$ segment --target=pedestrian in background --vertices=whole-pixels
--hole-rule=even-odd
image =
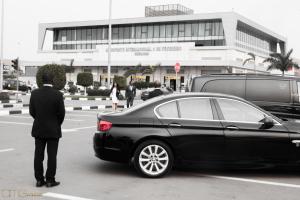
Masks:
[[[136,88],[132,83],[132,81],[130,81],[129,84],[126,89],[125,96],[127,100],[127,108],[131,107],[133,106],[133,102],[136,95]]]
[[[43,87],[32,91],[29,108],[30,114],[34,120],[32,130],[32,135],[35,139],[34,167],[34,172],[36,180],[36,187],[41,187],[44,185],[51,187],[61,184],[55,180],[56,171],[57,165],[57,154],[59,139],[62,135],[61,126],[64,120],[65,114],[64,100],[63,99],[62,93],[55,89],[53,89],[53,81],[54,75],[45,73],[42,76]],[[45,148],[47,145],[47,156],[48,154],[47,170],[44,178],[44,171],[43,164]]]
[[[117,110],[117,106],[119,102],[120,89],[119,88],[118,84],[115,82],[114,82],[110,92],[110,96],[112,99],[112,107],[113,111],[116,111]]]

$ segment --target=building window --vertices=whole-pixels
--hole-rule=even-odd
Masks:
[[[193,23],[192,26],[192,37],[197,37],[198,35],[198,23]]]
[[[155,25],[154,28],[154,38],[159,38],[159,33],[160,29],[159,31],[159,25]]]
[[[97,29],[93,28],[92,31],[92,40],[97,40]]]
[[[142,31],[141,36],[142,39],[146,39],[147,37],[147,26],[142,26],[142,30],[140,31]]]
[[[149,38],[153,38],[153,25],[149,25],[148,28],[148,30],[147,35],[148,33],[147,37]]]
[[[160,38],[165,38],[166,36],[166,27],[163,23],[161,26],[160,24]]]
[[[81,29],[77,29],[76,32],[76,39],[77,41],[81,41],[82,39],[81,34],[82,36],[81,31]]]
[[[166,38],[171,38],[172,36],[172,26],[173,25],[169,24],[167,25],[166,26]]]
[[[124,39],[130,39],[130,27],[125,27],[124,30]]]
[[[179,37],[184,37],[185,32],[184,28],[185,28],[184,24],[179,24]]]
[[[187,23],[189,24],[185,24],[185,37],[191,37],[191,24]]]
[[[136,31],[135,29],[136,33],[135,32],[136,35],[136,39],[141,39],[141,26],[136,26]]]
[[[172,32],[172,36],[173,38],[177,38],[178,36],[178,24],[173,24],[172,28],[173,28]]]

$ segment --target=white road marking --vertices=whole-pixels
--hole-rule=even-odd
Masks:
[[[14,149],[12,148],[8,148],[10,149],[4,149],[0,150],[0,153],[12,151],[14,151]]]
[[[34,119],[31,117],[21,116],[11,115],[6,117],[10,117],[17,118],[28,119]],[[72,119],[67,118],[63,119],[66,121],[81,122],[86,120]]]
[[[47,197],[59,199],[72,200],[94,200],[92,199],[83,198],[79,197],[73,196],[61,194],[48,192],[48,193],[41,194],[43,195],[41,196]]]
[[[96,117],[96,115],[88,115],[76,114],[72,114],[66,113],[67,116],[74,116],[87,117]]]
[[[295,184],[281,183],[282,182],[265,181],[252,179],[242,178],[232,177],[222,176],[208,175],[202,174],[198,174],[198,175],[206,177],[220,179],[236,181],[246,182],[253,183],[269,185],[276,186],[286,187],[293,188],[300,188],[300,185]]]
[[[16,122],[4,121],[0,121],[0,123],[7,124],[12,124],[21,125],[25,125],[32,126],[32,123],[26,123]]]
[[[87,127],[82,127],[70,129],[62,129],[62,132],[76,132],[80,130],[89,129],[96,129],[96,126],[91,126]]]

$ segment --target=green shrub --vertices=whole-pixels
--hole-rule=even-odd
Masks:
[[[5,100],[9,100],[9,94],[6,92],[1,92],[0,95],[0,99],[1,101]]]
[[[110,91],[109,89],[103,90],[89,89],[87,91],[88,96],[104,96],[109,97],[110,95]]]
[[[137,81],[139,82],[134,82],[133,85],[138,89],[143,89],[151,87],[159,87],[162,85],[158,82],[151,82]]]
[[[77,76],[77,85],[82,85],[80,86],[86,87],[91,86],[93,83],[93,77],[92,73],[88,73],[84,72],[85,73],[79,73]]]
[[[42,76],[44,73],[48,73],[53,75],[54,78],[53,83],[53,88],[59,90],[63,89],[66,83],[66,77],[64,67],[63,65],[52,64],[48,64],[41,67],[39,69],[36,76],[36,80],[38,87],[42,87],[43,85],[42,80]]]
[[[123,76],[116,76],[115,74],[114,78],[114,82],[115,82],[119,85],[119,89],[122,90],[126,89],[126,78]]]

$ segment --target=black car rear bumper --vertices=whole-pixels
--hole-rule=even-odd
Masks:
[[[106,135],[104,134],[99,133],[95,133],[93,140],[93,145],[95,153],[95,156],[103,160],[116,162],[125,163],[129,162],[130,159],[129,158],[130,156],[124,153],[125,152],[120,150],[122,149],[110,147],[105,145],[106,143]]]

